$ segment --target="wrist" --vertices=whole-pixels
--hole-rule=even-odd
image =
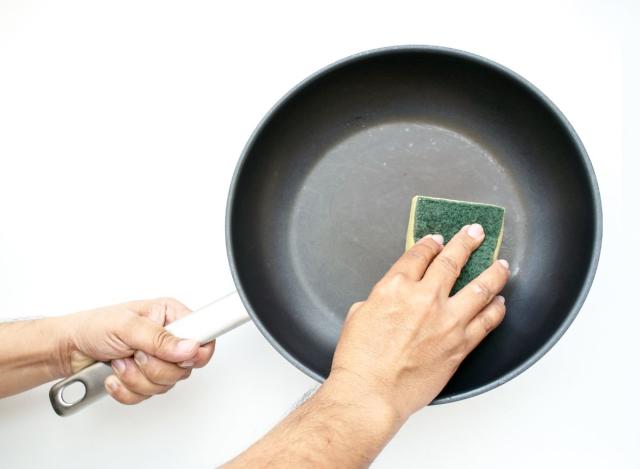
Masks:
[[[372,442],[377,442],[383,446],[400,428],[406,422],[406,417],[400,413],[384,395],[378,392],[370,386],[360,377],[345,370],[333,370],[330,375],[314,397],[324,401],[332,402],[336,406],[347,408],[359,431],[366,433]]]
[[[56,379],[65,376],[65,369],[66,357],[68,356],[64,331],[65,327],[62,323],[62,317],[47,317],[43,318],[16,322],[15,326],[20,328],[16,333],[20,339],[21,345],[14,347],[12,361],[16,366],[25,370],[39,370],[38,372],[46,381]]]
[[[345,368],[333,368],[327,380],[335,386],[348,391],[354,395],[354,399],[374,402],[376,405],[385,410],[385,414],[400,426],[404,424],[410,416],[412,412],[407,412],[403,405],[399,404],[392,390],[380,380],[373,380],[367,379],[362,375]]]
[[[86,327],[85,314],[81,312],[53,318],[56,324],[51,328],[55,331],[56,343],[55,348],[56,352],[55,365],[56,369],[61,377],[68,377],[96,361],[95,359],[85,353],[79,343],[79,339]]]
[[[77,371],[73,365],[73,358],[76,349],[74,339],[76,325],[73,319],[74,315],[66,315],[42,319],[38,321],[38,334],[41,338],[48,355],[45,362],[51,379],[56,379],[69,376]]]
[[[44,351],[48,354],[44,358],[44,362],[47,368],[50,380],[57,379],[68,376],[69,367],[68,366],[69,348],[64,317],[50,317],[39,320],[37,324],[37,333],[44,345]]]

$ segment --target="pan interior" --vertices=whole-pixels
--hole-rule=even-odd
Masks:
[[[540,96],[510,74],[482,60],[450,52],[426,49],[382,52],[343,63],[306,82],[277,107],[259,129],[247,147],[230,201],[229,234],[231,260],[241,292],[259,327],[284,355],[315,378],[326,378],[345,313],[351,303],[365,298],[373,285],[402,252],[411,198],[417,194],[495,204],[506,208],[505,233],[500,256],[510,260],[513,275],[504,293],[509,311],[503,324],[466,360],[438,399],[453,399],[502,379],[537,353],[562,328],[578,301],[596,249],[596,201],[580,146],[565,123]]]

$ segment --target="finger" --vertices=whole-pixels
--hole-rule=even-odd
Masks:
[[[190,366],[194,368],[201,368],[208,364],[212,357],[215,350],[215,341],[212,342],[200,347],[196,356],[191,365],[187,364],[185,365],[185,361],[181,363],[180,366]]]
[[[149,381],[158,385],[173,385],[178,381],[186,378],[190,371],[174,363],[164,361],[139,350],[134,353],[134,360],[137,367],[140,371]]]
[[[192,359],[187,360],[178,364],[179,367],[186,368],[201,368],[205,366],[210,360],[212,356],[215,349],[215,341],[214,341],[199,348],[197,355]]]
[[[133,350],[141,350],[149,354],[166,361],[177,363],[192,359],[196,356],[200,345],[197,341],[189,339],[180,339],[174,336],[161,326],[138,314],[133,313],[128,316],[124,316],[121,323],[117,325],[115,331],[119,339]]]
[[[154,322],[159,323],[158,319],[162,319],[162,325],[172,322],[190,313],[190,309],[176,299],[166,297],[156,298],[157,299],[132,301],[126,304],[130,309],[143,316],[150,318]]]
[[[136,404],[145,400],[150,396],[140,395],[126,388],[116,376],[110,375],[105,381],[105,389],[109,395],[120,403],[129,405]]]
[[[346,318],[347,319],[349,319],[364,303],[364,301],[360,301],[353,304],[348,311]]]
[[[441,251],[443,243],[443,236],[437,235],[428,235],[422,238],[401,256],[392,266],[385,276],[391,276],[397,274],[404,274],[409,278],[416,281],[421,280],[430,263]]]
[[[438,289],[442,294],[448,296],[466,262],[473,251],[481,244],[484,239],[484,232],[480,224],[472,224],[464,227],[452,238],[432,262],[426,272],[422,281],[434,288]]]
[[[166,312],[167,310],[166,319],[166,324],[170,324],[170,323],[187,315],[192,313],[192,310],[180,302],[174,299],[170,298],[166,298]]]
[[[140,395],[149,396],[166,392],[170,386],[153,383],[146,377],[131,358],[113,360],[111,363],[115,375],[127,389]]]
[[[172,298],[162,298],[160,299],[165,307],[165,326],[192,313],[192,310],[180,302]],[[183,368],[200,368],[205,366],[210,360],[213,354],[215,347],[215,341],[214,341],[199,348],[195,357],[180,363],[179,366]]]
[[[475,315],[492,301],[497,294],[503,289],[509,277],[508,261],[504,260],[494,261],[494,263],[451,298],[452,306],[452,310],[457,312],[466,322],[472,320]]]
[[[506,312],[505,299],[501,296],[496,296],[489,305],[488,305],[470,321],[466,329],[466,334],[468,341],[469,351],[474,349],[484,338],[502,322]]]
[[[156,303],[152,305],[148,311],[148,314],[143,314],[156,324],[163,326],[165,325],[166,317],[166,307],[164,304]]]

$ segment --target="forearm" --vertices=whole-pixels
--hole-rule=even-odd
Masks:
[[[370,394],[370,390],[360,388],[352,382],[330,378],[321,387],[316,394],[309,399],[269,432],[266,436],[236,458],[224,466],[228,468],[243,467],[325,467],[358,468],[368,466],[397,431],[403,423],[402,418],[382,399]]]
[[[0,324],[0,398],[12,395],[63,376],[65,372],[63,364],[68,361],[65,356],[68,352],[65,342],[65,327],[63,318],[47,318],[43,319],[18,321]]]

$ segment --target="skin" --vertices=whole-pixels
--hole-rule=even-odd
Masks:
[[[498,295],[508,280],[509,270],[506,260],[497,261],[453,297],[450,292],[469,256],[485,240],[481,225],[465,226],[445,247],[441,235],[428,235],[406,252],[374,287],[366,300],[353,304],[347,315],[329,376],[316,393],[246,451],[227,463],[225,467],[328,467],[355,468],[368,466],[411,415],[428,404],[437,396],[465,358],[502,320],[506,311],[504,298]],[[188,313],[188,309],[175,300],[161,299],[128,303],[62,317],[0,325],[0,398],[56,378],[70,375],[95,360],[113,360],[114,375],[106,379],[107,391],[118,401],[128,404],[138,403],[152,395],[165,392],[179,380],[188,376],[192,368],[206,365],[213,352],[213,344],[201,347],[195,342],[177,339],[161,327]]]
[[[392,437],[411,415],[428,404],[437,396],[465,358],[502,320],[506,311],[504,298],[498,295],[508,280],[509,274],[508,263],[503,260],[497,261],[453,297],[449,296],[451,289],[470,255],[485,238],[481,225],[465,226],[444,248],[440,235],[429,235],[421,240],[401,257],[375,286],[366,300],[354,304],[348,313],[334,357],[330,376],[314,395],[241,455],[226,464],[227,468],[244,467],[331,467],[352,468],[368,466]]]
[[[161,298],[153,300],[136,301],[64,316],[0,324],[0,393],[0,397],[5,397],[53,380],[69,376],[97,360],[106,361],[111,360],[114,373],[105,380],[106,391],[116,400],[124,404],[136,404],[156,394],[162,394],[170,389],[179,381],[188,377],[193,369],[206,365],[212,357],[215,342],[202,346],[191,340],[181,340],[164,330],[164,326],[190,313],[189,309],[175,299]]]

